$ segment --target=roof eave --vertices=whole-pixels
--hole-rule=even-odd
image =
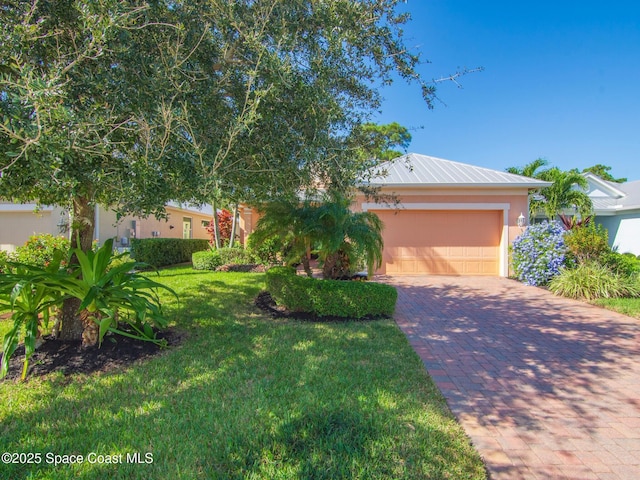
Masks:
[[[548,187],[553,184],[549,182],[541,182],[533,184],[525,183],[520,184],[512,183],[444,183],[383,183],[371,182],[363,185],[375,187],[411,188],[432,188],[436,189],[447,188],[474,188],[485,189],[502,188],[525,189],[535,189]]]

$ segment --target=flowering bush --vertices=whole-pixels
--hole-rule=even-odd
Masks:
[[[39,234],[30,237],[25,244],[17,248],[13,257],[15,261],[29,265],[42,267],[46,267],[53,259],[54,253],[57,249],[63,252],[63,257],[62,266],[66,266],[66,259],[70,250],[70,244],[69,240],[62,236],[56,236],[49,234]]]
[[[512,265],[518,279],[526,284],[535,286],[547,284],[552,277],[557,276],[565,262],[567,249],[564,240],[565,231],[559,223],[545,221],[541,223],[529,226],[523,234],[515,239],[512,246]]]

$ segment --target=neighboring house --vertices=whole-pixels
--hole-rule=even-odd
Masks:
[[[608,230],[610,245],[621,253],[630,252],[636,255],[640,255],[640,181],[627,182],[623,184],[606,181],[591,173],[585,173],[585,177],[589,183],[587,193],[592,200],[596,223],[601,224]]]
[[[126,216],[118,220],[115,213],[99,206],[96,210],[94,238],[101,244],[109,238],[114,238],[117,246],[128,247],[132,238],[151,238],[155,237],[174,238],[197,238],[208,239],[209,236],[205,229],[213,217],[211,213],[185,205],[171,203],[166,206],[168,220],[158,220],[153,217],[145,218]],[[6,202],[0,202],[0,250],[12,250],[25,243],[31,235],[45,233],[59,235],[68,233],[69,218],[68,213],[62,208],[45,206],[36,211],[36,204],[17,204]]]
[[[395,194],[400,204],[367,202],[363,196],[357,197],[353,210],[375,212],[384,223],[383,238],[384,242],[383,263],[378,273],[394,275],[415,274],[480,275],[507,276],[509,272],[508,251],[509,245],[525,228],[518,226],[518,219],[522,214],[523,226],[527,223],[529,191],[551,185],[539,180],[437,158],[412,153],[399,158],[386,166],[387,175],[373,180],[370,184],[381,188],[381,193]],[[245,233],[250,234],[256,221],[256,214],[245,208],[242,214]]]

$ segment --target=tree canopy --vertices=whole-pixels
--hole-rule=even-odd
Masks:
[[[409,16],[396,13],[397,0],[356,1],[284,0],[189,1],[185,2],[99,0],[89,3],[69,0],[32,2],[15,0],[3,3],[2,45],[0,49],[0,146],[1,196],[17,200],[33,200],[70,207],[79,223],[91,230],[91,211],[97,202],[125,214],[161,214],[167,200],[206,202],[219,190],[234,199],[266,199],[308,185],[328,176],[346,183],[354,171],[343,168],[362,151],[368,115],[380,105],[379,86],[392,81],[394,74],[419,83],[429,106],[435,89],[420,79],[415,68],[419,59],[403,44],[402,27]],[[80,230],[81,236],[91,238],[91,233]]]
[[[583,169],[582,173],[590,172],[598,176],[604,180],[616,183],[623,183],[627,181],[627,178],[616,178],[609,173],[612,167],[600,164],[596,164],[596,165]]]
[[[537,159],[523,167],[510,167],[505,169],[510,173],[526,176],[553,183],[551,186],[542,188],[531,196],[529,203],[530,217],[534,218],[538,211],[543,211],[547,218],[553,219],[565,209],[576,209],[583,215],[590,214],[592,207],[592,202],[584,190],[587,186],[587,181],[577,170],[563,171],[556,167],[545,168],[549,163],[544,159]]]

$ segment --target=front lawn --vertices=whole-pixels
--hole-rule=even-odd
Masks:
[[[640,318],[640,298],[603,298],[592,301],[595,304],[635,318]]]
[[[485,479],[483,465],[402,333],[392,320],[322,324],[270,318],[252,306],[252,300],[265,284],[263,274],[197,272],[188,267],[163,270],[161,280],[180,294],[181,303],[170,307],[177,327],[186,333],[186,341],[161,355],[123,370],[91,375],[32,377],[26,383],[0,382],[1,451],[29,454],[35,463],[2,465],[1,478],[112,478],[133,479],[228,478],[281,479],[334,478]],[[56,459],[73,463],[55,467],[49,462]],[[82,464],[75,458],[64,456],[82,455]]]

